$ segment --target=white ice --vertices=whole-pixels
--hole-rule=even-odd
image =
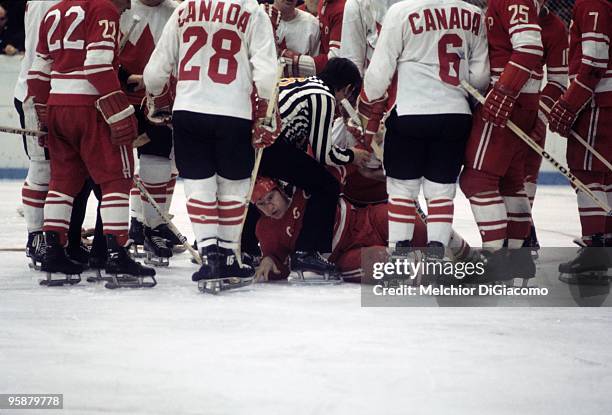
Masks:
[[[606,308],[361,308],[359,286],[301,287],[262,284],[216,297],[199,293],[189,277],[194,268],[186,253],[174,258],[169,269],[158,270],[158,286],[149,290],[110,290],[83,282],[71,288],[44,288],[37,285],[41,275],[28,270],[24,253],[2,251],[0,257],[0,393],[64,393],[64,413],[69,414],[545,414],[612,414],[612,313]],[[569,246],[579,231],[575,197],[568,187],[541,187],[538,194],[534,213],[541,243],[546,246]],[[0,248],[21,248],[25,244],[26,226],[16,210],[20,203],[20,183],[16,181],[0,182]],[[457,201],[455,227],[474,246],[480,241],[467,201],[460,195]],[[179,182],[173,206],[176,223],[185,234],[191,234],[185,210],[183,190]],[[24,414],[41,412],[0,410],[4,413]],[[93,202],[86,223],[93,226]]]

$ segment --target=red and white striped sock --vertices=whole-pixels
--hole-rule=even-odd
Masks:
[[[229,249],[237,250],[241,241],[241,226],[242,220],[246,211],[246,197],[248,193],[250,185],[250,179],[235,180],[231,180],[221,177],[217,177],[218,189],[219,211],[219,246]]]
[[[427,218],[427,226],[428,240],[429,242],[434,241],[440,242],[446,246],[448,245],[452,231],[452,225],[454,209],[453,199],[445,198],[436,198],[438,199],[427,200],[428,211]]]
[[[577,193],[577,201],[583,235],[592,235],[600,233],[604,233],[607,223],[610,219],[606,217],[606,212],[582,191],[578,190]],[[587,186],[599,200],[603,201],[607,200],[607,193],[601,183],[589,183]]]
[[[407,240],[412,240],[414,232],[416,217],[416,200],[397,196],[389,195],[388,204],[388,216],[389,238],[389,246],[393,248],[397,242]]]
[[[521,189],[520,191],[513,194],[503,196],[504,202],[506,209],[508,221],[507,228],[508,248],[513,249],[521,248],[525,239],[529,235],[531,227],[531,213],[530,202],[524,190]]]
[[[22,201],[25,221],[28,232],[34,232],[42,230],[44,222],[44,205],[48,190],[48,184],[37,184],[26,181],[22,188]]]
[[[184,183],[185,192],[187,199],[187,210],[195,236],[196,241],[200,250],[205,247],[217,243],[219,222],[219,215],[216,191],[217,190],[216,175],[210,178],[194,180],[185,178]]]
[[[469,198],[473,214],[480,232],[483,243],[483,247],[487,248],[498,249],[503,247],[503,243],[506,237],[507,227],[507,217],[505,205],[499,191],[490,191],[475,194]]]
[[[53,190],[49,190],[44,205],[44,220],[43,231],[47,232],[51,231],[59,233],[59,238],[61,246],[66,246],[67,242],[67,233],[70,223],[70,219],[72,211],[73,203],[74,198],[65,194]]]
[[[116,192],[104,193],[105,190],[103,185],[103,194],[101,204],[100,212],[103,224],[103,232],[105,235],[109,234],[115,236],[117,243],[121,246],[126,246],[128,242],[129,218],[129,197],[127,193]]]

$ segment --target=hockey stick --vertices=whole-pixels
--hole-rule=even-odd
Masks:
[[[136,25],[140,22],[141,18],[137,15],[133,15],[132,18],[132,22],[130,27],[128,31],[125,36],[121,39],[121,41],[119,45],[118,54],[120,54],[123,50],[127,44],[129,38],[135,29]]]
[[[140,180],[133,178],[134,183],[141,193],[148,201],[162,218],[168,226],[169,228],[181,242],[183,247],[185,247],[190,253],[198,264],[200,265],[202,264],[202,260],[198,252],[190,245],[185,236],[181,234],[181,233],[168,216],[160,207],[154,199],[146,189]]]
[[[570,130],[572,137],[574,138],[588,150],[612,172],[612,164],[608,161],[579,135],[573,130]],[[540,107],[548,114],[550,114],[551,109],[542,102],[540,102]]]
[[[238,247],[236,250],[236,256],[239,266],[242,267],[242,256],[241,243],[243,230],[247,215],[250,202],[256,181],[263,153],[264,148],[257,148],[256,151],[254,165],[250,179],[250,187],[246,199],[245,211],[242,215],[239,234],[241,239],[238,243]],[[273,116],[277,110],[277,103],[279,92],[279,84],[282,77],[285,64],[281,60],[278,63],[275,81],[275,86],[270,97],[264,121],[265,125],[271,125]]]
[[[565,176],[570,182],[570,183],[590,197],[599,207],[605,211],[608,216],[612,216],[612,209],[604,202],[597,198],[595,194],[582,182],[575,176],[571,173],[567,167],[561,164],[543,149],[532,139],[515,124],[511,121],[507,121],[507,127],[517,135],[522,140],[551,164]],[[486,99],[472,86],[464,80],[462,79],[461,84],[464,89],[478,101],[483,105]]]
[[[363,127],[360,119],[356,111],[352,106],[349,101],[344,97],[340,102],[340,103],[347,113],[352,121],[356,124],[363,134]],[[370,145],[373,151],[375,156],[379,161],[383,161],[383,150],[379,143],[372,139]]]
[[[46,132],[36,130],[17,128],[16,127],[0,126],[0,132],[4,132],[5,133],[22,135],[38,137],[47,134]]]

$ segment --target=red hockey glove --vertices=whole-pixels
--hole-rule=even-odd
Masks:
[[[111,134],[111,142],[116,145],[131,145],[133,141],[138,135],[138,131],[137,122],[134,109],[129,103],[126,95],[121,91],[115,91],[104,96],[98,99],[95,104],[97,108],[110,128]]]
[[[269,103],[268,100],[260,99],[257,100],[255,111],[255,120],[252,132],[252,143],[255,148],[264,148],[273,144],[281,133],[281,121],[278,109],[274,112],[273,118],[266,123],[266,115]]]
[[[377,100],[370,101],[366,96],[364,91],[362,91],[357,101],[357,111],[363,127],[363,134],[360,140],[366,148],[369,148],[372,140],[380,129],[381,121],[383,118],[385,113],[388,95],[386,94]],[[353,122],[349,122],[350,125]]]
[[[499,79],[488,93],[483,107],[482,116],[485,121],[491,123],[495,126],[504,127],[510,117],[516,101],[524,84],[530,79],[530,71],[510,61],[506,66]]]
[[[591,99],[593,95],[593,90],[576,79],[571,84],[569,88],[563,96],[553,106],[549,115],[549,126],[552,132],[556,132],[562,136],[569,137],[573,125],[578,115]]]
[[[167,125],[171,123],[172,117],[173,98],[169,88],[165,87],[163,91],[160,95],[154,96],[147,93],[146,99],[145,112],[148,121],[154,125]]]
[[[38,130],[44,132],[48,132],[47,115],[47,104],[35,103],[34,101],[34,108],[36,113],[38,126]],[[43,147],[47,147],[47,142],[48,134],[38,136],[38,144]]]

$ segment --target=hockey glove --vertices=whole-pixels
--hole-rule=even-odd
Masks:
[[[161,94],[156,96],[147,93],[145,109],[146,116],[149,122],[154,125],[167,125],[171,123],[172,117],[172,111],[173,101],[170,89],[166,86]]]
[[[517,99],[523,86],[530,79],[530,71],[510,61],[506,66],[499,79],[494,85],[487,95],[483,107],[482,116],[485,121],[491,123],[495,126],[504,127],[509,119]]]
[[[266,115],[269,103],[268,100],[258,99],[256,104],[254,125],[252,131],[252,143],[255,148],[264,148],[273,144],[281,133],[281,121],[278,109],[275,112],[270,120],[266,120]]]
[[[289,49],[283,49],[280,55],[285,65],[283,70],[285,77],[306,77],[316,75],[316,70],[313,58],[309,56],[300,54]]]
[[[377,100],[370,101],[365,94],[366,93],[362,91],[357,101],[357,110],[363,129],[363,134],[361,139],[357,138],[366,148],[369,148],[372,140],[380,129],[382,120],[384,116],[386,108],[388,95],[386,94]]]
[[[553,106],[549,115],[549,126],[552,132],[556,132],[562,136],[567,137],[570,135],[571,129],[579,113],[589,102],[593,95],[593,90],[576,79],[571,84],[569,88],[563,96]]]
[[[135,110],[129,103],[126,95],[121,91],[115,91],[104,96],[98,99],[95,104],[97,108],[110,128],[111,136],[111,142],[116,145],[131,145],[138,134],[137,120],[134,114]]]

